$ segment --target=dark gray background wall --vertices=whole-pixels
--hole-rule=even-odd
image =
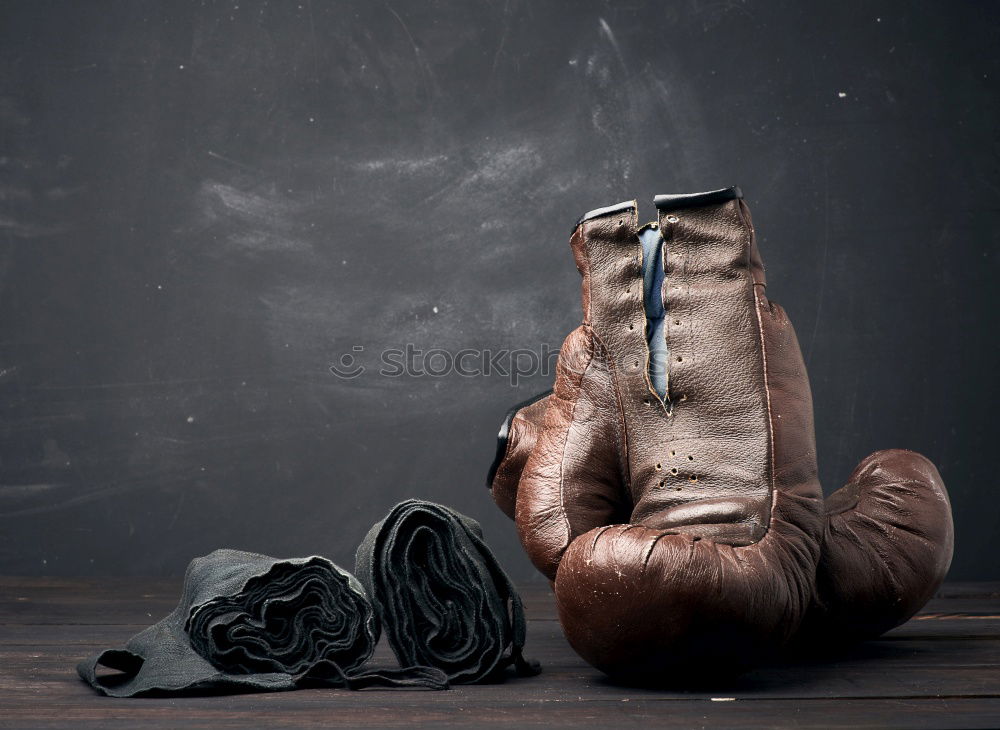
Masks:
[[[541,1],[53,2],[29,0],[0,9],[0,572],[40,574],[171,574],[215,546],[235,546],[284,556],[320,552],[348,565],[367,527],[402,497],[419,496],[447,503],[481,520],[502,559],[519,580],[535,575],[483,485],[500,417],[508,405],[547,387],[551,376],[526,377],[515,389],[503,375],[388,378],[377,373],[384,348],[556,348],[579,320],[578,280],[566,240],[575,218],[590,208],[654,194],[742,184],[760,232],[772,297],[784,304],[797,326],[813,385],[822,476],[828,491],[842,483],[859,459],[878,448],[906,445],[936,460],[952,493],[957,541],[953,579],[998,578],[996,284],[1000,197],[998,118],[1000,97],[1000,4],[983,2],[545,2]],[[369,370],[351,381],[328,370],[348,352]]]

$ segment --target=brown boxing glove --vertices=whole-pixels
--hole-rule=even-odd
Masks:
[[[826,499],[826,517],[814,599],[798,637],[802,643],[841,645],[847,641],[874,638],[906,621],[924,606],[940,586],[950,566],[953,552],[953,522],[948,495],[938,470],[928,459],[912,451],[896,449],[874,452],[860,463],[845,486]]]
[[[728,674],[751,666],[792,636],[807,613],[810,636],[862,636],[906,620],[938,585],[950,559],[950,514],[940,478],[927,461],[909,452],[881,452],[864,461],[844,496],[830,498],[836,510],[824,523],[816,468],[811,399],[806,373],[792,326],[779,306],[767,300],[763,272],[748,211],[737,187],[700,194],[658,197],[660,248],[647,246],[656,225],[639,228],[634,201],[590,212],[576,226],[570,241],[583,281],[584,323],[567,338],[560,354],[554,392],[508,413],[490,480],[496,502],[516,519],[521,540],[536,567],[555,581],[557,604],[568,640],[585,659],[616,678],[647,681],[666,677]],[[877,569],[887,549],[917,555],[890,589],[884,584],[899,568]],[[915,526],[902,541],[872,525],[878,519]],[[917,506],[924,519],[891,514],[893,502]],[[867,538],[868,553],[856,545],[859,533]],[[818,560],[820,593],[813,592]]]
[[[506,413],[497,437],[497,449],[496,456],[487,476],[487,484],[496,503],[507,516],[513,519],[518,485],[526,461],[534,447],[552,390],[544,392],[514,406]]]

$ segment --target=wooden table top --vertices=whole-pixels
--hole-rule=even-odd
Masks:
[[[503,684],[457,687],[445,692],[316,689],[283,693],[171,698],[115,699],[100,696],[76,677],[75,662],[102,649],[122,645],[130,636],[168,613],[178,599],[179,580],[34,578],[0,577],[0,727],[181,727],[192,728],[336,726],[358,727],[441,726],[584,727],[663,726],[721,728],[805,727],[1000,728],[1000,583],[954,583],[946,585],[916,618],[882,638],[825,658],[786,658],[707,691],[633,689],[614,685],[576,656],[561,634],[551,594],[543,583],[522,587],[529,620],[526,657],[541,661],[544,673],[534,678],[511,678]],[[391,666],[395,664],[383,641],[372,663]]]

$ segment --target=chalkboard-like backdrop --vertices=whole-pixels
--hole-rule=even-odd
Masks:
[[[500,417],[509,404],[547,387],[552,374],[526,375],[512,388],[503,351],[555,349],[579,320],[578,281],[566,239],[576,217],[591,208],[638,196],[650,215],[652,195],[741,184],[751,205],[769,268],[769,295],[784,304],[797,326],[813,383],[822,474],[828,491],[840,485],[859,458],[878,448],[908,446],[936,460],[952,492],[958,537],[952,579],[998,578],[996,285],[1000,198],[997,127],[1000,99],[1000,9],[988,2],[538,2],[534,1],[60,2],[4,2],[0,45],[0,573],[170,575],[217,546],[288,556],[319,552],[347,565],[367,528],[398,500],[412,495],[443,502],[480,519],[501,558],[518,580],[535,575],[483,485]],[[413,376],[387,377],[381,359],[405,363],[408,344]],[[461,359],[467,374],[440,372],[462,350],[490,353]],[[330,367],[367,369],[355,378],[336,377]]]

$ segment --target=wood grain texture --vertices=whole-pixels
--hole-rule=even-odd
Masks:
[[[171,610],[180,583],[171,580],[0,578],[0,727],[178,727],[207,728],[261,726],[467,727],[472,726],[548,727],[628,727],[654,724],[658,727],[762,728],[766,727],[993,728],[1000,725],[1000,584],[947,584],[924,612],[883,638],[826,658],[785,656],[731,683],[695,690],[629,688],[614,685],[578,658],[563,640],[549,592],[542,586],[528,586],[523,592],[529,616],[527,655],[542,662],[545,672],[537,678],[512,678],[503,684],[459,687],[439,693],[315,689],[276,694],[117,700],[100,697],[76,677],[73,665],[85,655],[120,643]],[[372,662],[392,665],[392,658],[383,642]]]

